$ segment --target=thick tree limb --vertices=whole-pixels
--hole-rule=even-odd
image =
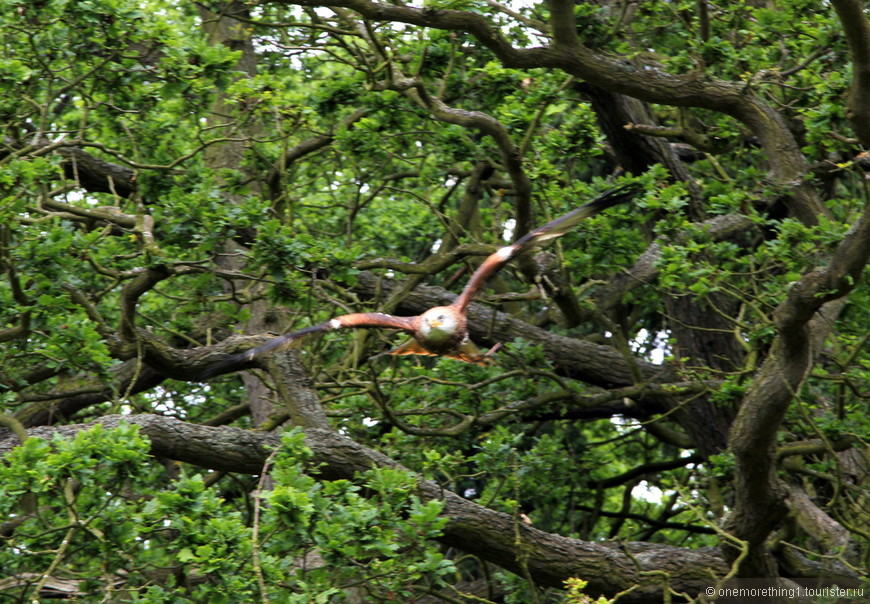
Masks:
[[[26,153],[39,153],[43,148],[50,147],[65,158],[61,164],[65,176],[73,181],[91,193],[110,193],[126,199],[137,190],[135,170],[128,166],[108,162],[89,153],[79,146],[62,146],[43,140],[32,144],[26,149]],[[14,153],[20,152],[13,140],[7,137],[6,146]],[[8,153],[0,151],[0,159],[4,158]]]
[[[50,424],[67,420],[78,412],[91,406],[117,399],[117,392],[125,392],[132,395],[149,390],[165,380],[165,376],[139,363],[139,359],[133,358],[117,365],[111,370],[114,378],[110,384],[97,380],[81,385],[77,385],[74,390],[67,392],[62,391],[41,393],[38,400],[34,400],[16,412],[15,417],[23,424],[29,427]],[[25,395],[24,400],[29,400]]]
[[[156,265],[146,270],[125,284],[121,291],[121,305],[120,328],[119,332],[122,339],[128,342],[134,341],[136,336],[135,319],[137,305],[140,297],[151,289],[158,283],[170,276],[170,272],[165,265]]]
[[[58,153],[67,158],[62,164],[66,176],[76,182],[90,192],[99,192],[110,193],[126,199],[137,190],[136,175],[135,171],[130,167],[105,161],[77,147],[63,147],[58,149]]]
[[[640,174],[649,170],[652,165],[660,164],[666,168],[673,181],[683,183],[690,197],[690,202],[685,210],[692,221],[703,220],[706,216],[700,186],[691,175],[686,165],[671,144],[663,139],[643,134],[633,127],[640,123],[645,125],[658,123],[647,103],[626,95],[618,94],[584,82],[576,82],[573,87],[585,98],[589,100],[602,130],[620,166],[632,174]]]
[[[662,583],[674,590],[694,594],[727,571],[724,561],[709,549],[697,550],[638,542],[622,544],[581,541],[541,531],[518,521],[510,515],[491,510],[444,489],[436,483],[420,479],[417,493],[425,500],[439,499],[445,504],[443,513],[449,520],[440,541],[517,573],[523,572],[521,558],[535,583],[542,586],[562,587],[565,578],[579,577],[589,580],[588,592],[610,596],[631,589],[619,602],[638,603],[662,600]],[[151,441],[153,454],[220,471],[259,474],[267,457],[280,442],[279,435],[227,427],[216,428],[187,423],[173,418],[153,415],[124,416],[112,415],[94,422],[110,428],[124,421],[136,425]],[[306,430],[306,443],[314,452],[314,466],[323,480],[353,479],[356,474],[375,466],[402,468],[396,461],[330,430]],[[92,423],[30,429],[30,436],[49,438],[56,433],[69,438]],[[7,430],[0,428],[0,458],[18,444],[18,439]]]
[[[832,3],[842,24],[852,61],[852,70],[853,78],[846,110],[846,115],[863,146],[870,147],[870,105],[865,101],[870,95],[870,23],[865,12],[865,3],[860,0],[833,0]]]
[[[819,351],[821,334],[827,333],[832,323],[831,312],[835,316],[839,309],[838,299],[850,293],[870,258],[870,211],[865,211],[859,221],[848,233],[827,265],[809,272],[793,285],[784,301],[774,310],[774,319],[778,332],[769,355],[758,372],[744,398],[732,428],[729,447],[735,455],[735,500],[732,522],[733,533],[740,539],[750,543],[750,552],[741,569],[741,576],[750,577],[777,576],[774,564],[764,545],[766,539],[785,514],[786,486],[776,477],[775,452],[777,431],[790,403],[797,395]]]
[[[549,0],[548,4],[550,11],[550,24],[554,38],[554,46],[569,48],[577,48],[580,44],[577,32],[576,21],[574,10],[574,3],[569,0]]]

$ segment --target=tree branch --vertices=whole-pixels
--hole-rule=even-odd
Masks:
[[[171,274],[165,265],[156,265],[151,268],[143,270],[143,272],[125,284],[121,291],[120,334],[122,339],[129,343],[135,341],[136,333],[135,322],[136,308],[140,297]]]
[[[524,524],[517,525],[514,516],[491,510],[444,489],[437,482],[418,480],[418,494],[424,501],[436,499],[444,503],[443,513],[449,520],[439,541],[516,573],[522,572],[519,547],[532,578],[540,586],[561,587],[568,577],[581,577],[589,580],[588,592],[610,596],[633,587],[619,602],[640,603],[662,599],[661,575],[667,576],[669,588],[694,595],[728,570],[723,560],[709,549],[698,550],[638,542],[624,544],[589,542],[548,533]],[[280,442],[279,435],[227,427],[209,427],[183,422],[174,418],[152,415],[123,416],[113,415],[94,421],[110,429],[122,422],[134,423],[150,439],[152,454],[220,471],[259,474],[267,457]],[[323,480],[355,479],[356,475],[374,466],[404,469],[398,462],[329,430],[305,430],[305,443],[314,453],[313,465]],[[56,434],[69,438],[93,423],[30,429],[30,436],[49,438]],[[0,457],[5,456],[18,442],[18,437],[5,429],[0,429]],[[520,546],[515,541],[516,533],[520,539]]]
[[[649,284],[656,279],[659,271],[658,262],[661,256],[663,237],[657,237],[638,258],[634,265],[612,279],[610,283],[593,294],[597,307],[602,311],[610,308],[619,303],[626,293],[637,287]],[[703,222],[693,224],[691,228],[701,230],[713,241],[721,241],[752,228],[753,224],[752,220],[745,216],[737,214],[729,214],[716,216]],[[675,240],[680,241],[688,238],[688,235],[677,235]]]
[[[653,69],[639,69],[635,62],[625,57],[595,51],[580,44],[557,44],[551,47],[514,48],[483,15],[455,10],[437,10],[373,2],[369,0],[275,0],[276,3],[306,6],[327,6],[349,8],[372,20],[399,22],[451,31],[463,31],[472,35],[483,45],[492,51],[507,68],[554,68],[611,91],[648,101],[676,106],[705,108],[734,117],[756,133],[771,165],[770,180],[784,188],[784,196],[791,212],[805,224],[817,224],[817,216],[828,213],[811,183],[805,181],[808,165],[784,118],[775,110],[753,95],[744,82],[733,82],[716,79],[704,72],[697,70],[684,74],[671,74],[657,67]]]
[[[785,485],[776,477],[775,448],[778,428],[791,402],[797,395],[819,351],[821,336],[830,330],[832,321],[825,311],[836,313],[839,309],[838,299],[850,293],[870,258],[870,211],[865,211],[858,222],[847,234],[827,264],[808,273],[792,286],[786,298],[774,311],[773,316],[778,332],[769,354],[745,395],[731,432],[729,447],[735,454],[735,502],[731,525],[736,536],[750,545],[750,552],[741,568],[741,576],[752,577],[777,576],[774,564],[765,547],[765,540],[785,514]]]
[[[137,359],[131,359],[113,367],[110,372],[115,378],[109,383],[97,381],[80,386],[69,392],[60,391],[41,394],[38,400],[24,396],[23,401],[29,403],[15,413],[15,417],[23,424],[28,427],[53,424],[72,417],[78,412],[89,407],[115,399],[118,392],[125,392],[134,395],[151,389],[165,380],[165,376],[145,366],[139,368]]]
[[[315,136],[299,143],[286,151],[278,165],[273,166],[266,178],[267,185],[272,194],[273,199],[278,197],[281,176],[287,166],[308,155],[323,148],[332,143],[338,130],[351,127],[369,112],[369,109],[362,108],[354,111],[335,125],[331,131]]]
[[[603,489],[610,488],[621,485],[648,474],[656,474],[703,461],[703,457],[699,455],[692,455],[687,457],[683,457],[676,459],[656,462],[652,462],[636,467],[621,474],[605,479],[599,481],[597,486]]]
[[[832,4],[842,24],[852,61],[852,82],[845,115],[850,121],[854,130],[864,147],[870,147],[870,105],[865,101],[870,95],[870,23],[865,12],[865,4],[860,0],[833,0]]]
[[[554,39],[554,47],[575,48],[580,45],[577,33],[577,26],[574,11],[574,2],[571,0],[548,0],[548,4],[550,11],[550,23]]]
[[[137,190],[136,173],[132,168],[119,164],[110,163],[87,152],[82,148],[74,146],[58,146],[46,140],[42,140],[28,146],[24,152],[40,154],[42,148],[51,146],[57,153],[65,158],[61,163],[65,176],[91,193],[101,192],[116,195],[123,198],[127,198]],[[8,137],[6,141],[13,154],[21,152]],[[7,153],[0,153],[0,160],[6,157]]]

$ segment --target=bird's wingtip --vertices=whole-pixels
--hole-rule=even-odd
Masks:
[[[589,210],[596,212],[609,208],[629,200],[639,194],[644,189],[639,181],[629,181],[622,184],[604,191],[586,205]]]

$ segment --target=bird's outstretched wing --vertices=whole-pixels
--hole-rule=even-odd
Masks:
[[[223,371],[226,367],[249,361],[265,353],[289,347],[296,341],[313,334],[317,334],[344,328],[383,328],[396,329],[411,333],[415,330],[418,317],[399,317],[382,313],[354,313],[334,318],[320,324],[304,328],[300,330],[275,337],[260,345],[240,353],[228,356],[207,369],[200,375],[201,380],[212,377]]]
[[[560,217],[526,234],[512,244],[501,248],[486,258],[470,278],[465,288],[458,298],[451,305],[464,313],[472,300],[493,275],[512,259],[538,244],[565,234],[583,220],[613,206],[630,199],[643,189],[639,183],[630,182],[604,192],[591,201]]]

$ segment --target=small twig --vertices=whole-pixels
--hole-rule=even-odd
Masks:
[[[276,456],[280,450],[280,445],[265,459],[258,483],[258,487],[255,499],[252,532],[252,563],[254,572],[260,593],[261,602],[268,603],[269,601],[268,594],[260,562],[260,549],[259,538],[260,516],[262,496],[265,487],[265,483],[269,474],[269,469]]]

